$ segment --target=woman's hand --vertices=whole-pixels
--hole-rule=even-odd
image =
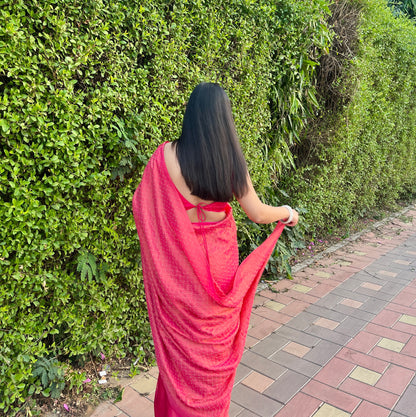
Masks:
[[[289,220],[289,217],[283,220],[282,222],[286,225],[292,227],[296,225],[298,223],[299,219],[299,213],[294,209],[290,208],[289,212],[292,217],[291,221],[288,223],[284,222],[287,220]],[[286,207],[288,206],[284,206],[282,207]]]

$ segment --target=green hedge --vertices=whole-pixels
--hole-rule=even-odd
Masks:
[[[357,54],[351,61],[342,80],[338,80],[339,87],[350,101],[336,113],[327,112],[321,115],[322,119],[303,134],[310,139],[310,157],[303,160],[301,155],[297,161],[298,169],[286,173],[284,183],[297,203],[308,208],[306,219],[315,233],[330,231],[340,224],[351,225],[360,217],[367,215],[379,208],[391,207],[399,198],[416,194],[416,27],[412,21],[403,17],[395,18],[383,0],[359,0],[351,4],[362,10],[358,31],[359,41]]]
[[[74,361],[102,352],[114,356],[134,355],[146,362],[152,345],[140,272],[139,244],[131,212],[131,199],[146,161],[159,143],[178,138],[185,101],[199,81],[218,81],[226,88],[232,100],[237,126],[255,183],[266,196],[272,169],[278,172],[283,164],[290,164],[289,145],[295,140],[309,110],[314,104],[313,74],[319,54],[330,38],[324,20],[328,5],[322,0],[167,1],[41,0],[11,0],[2,6],[0,13],[0,123],[2,157],[0,168],[0,217],[2,225],[0,233],[0,411],[12,416],[31,394],[59,395],[63,374],[55,370],[61,362]],[[261,229],[253,240],[251,226],[243,224],[241,213],[237,213],[244,254],[268,229]]]

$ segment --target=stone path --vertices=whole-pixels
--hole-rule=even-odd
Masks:
[[[246,346],[236,377],[229,417],[416,417],[416,209],[412,206],[407,212],[386,222],[326,254],[295,273],[293,281],[283,280],[259,292],[255,299]],[[157,376],[157,368],[153,368],[149,372],[129,381],[124,389],[122,401],[115,403],[107,402],[98,406],[91,417],[153,417],[153,399]]]

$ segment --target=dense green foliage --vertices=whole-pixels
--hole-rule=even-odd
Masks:
[[[30,394],[58,395],[63,383],[58,361],[81,361],[88,354],[97,355],[100,351],[120,356],[130,353],[144,360],[151,349],[151,339],[140,273],[139,245],[131,213],[131,198],[145,163],[158,144],[178,137],[185,102],[194,86],[201,81],[219,81],[229,92],[242,145],[259,191],[277,198],[275,191],[269,192],[271,172],[291,163],[288,147],[296,138],[316,100],[313,87],[313,74],[320,51],[325,48],[329,37],[324,21],[327,6],[324,0],[167,1],[37,0],[12,0],[2,4],[0,15],[0,119],[1,145],[0,186],[1,251],[0,294],[0,410],[12,416]],[[253,239],[250,226],[242,224],[242,215],[238,213],[243,252],[258,243],[265,229]]]
[[[405,193],[416,192],[416,105],[415,26],[403,17],[395,18],[385,3],[378,0],[357,0],[349,2],[361,12],[356,56],[344,60],[340,79],[330,80],[341,98],[335,107],[324,109],[315,117],[318,104],[332,101],[315,93],[315,76],[321,54],[327,50],[331,36],[326,24],[329,2],[322,0],[240,0],[196,1],[80,0],[73,2],[62,0],[11,0],[0,10],[0,124],[1,146],[0,183],[0,218],[3,226],[0,234],[0,411],[12,416],[31,394],[58,395],[68,377],[70,387],[82,382],[70,371],[64,376],[60,362],[80,362],[87,356],[104,352],[114,356],[133,355],[145,363],[152,348],[140,268],[140,248],[131,212],[131,199],[147,159],[161,142],[178,138],[186,99],[199,81],[219,81],[229,93],[240,138],[254,182],[260,194],[271,204],[291,203],[305,208],[304,215],[315,231],[350,222],[379,205],[389,204]],[[272,226],[259,226],[247,221],[236,207],[242,256],[263,241]],[[280,240],[270,268],[285,264],[304,230],[301,225]]]
[[[335,112],[323,112],[321,120],[303,133],[310,139],[307,157],[305,151],[298,156],[297,169],[286,173],[286,186],[299,205],[309,208],[306,218],[315,230],[330,230],[338,224],[351,225],[357,217],[364,216],[378,207],[387,207],[400,197],[416,193],[416,28],[409,19],[402,17],[395,18],[384,2],[376,0],[363,0],[352,4],[361,9],[361,16],[358,35],[360,40],[355,58],[353,58],[339,83],[341,89],[348,89],[349,102]]]
[[[413,19],[416,19],[416,0],[389,0],[388,3],[390,7],[392,7],[395,14],[402,14],[409,17]]]

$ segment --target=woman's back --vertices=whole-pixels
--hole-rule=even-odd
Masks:
[[[172,181],[181,195],[190,203],[195,206],[201,205],[202,207],[213,202],[211,201],[204,200],[192,194],[182,175],[180,166],[175,151],[175,145],[171,143],[167,143],[164,147],[164,154],[166,167]],[[204,221],[209,222],[217,222],[223,220],[226,215],[224,211],[220,212],[203,210],[204,216]],[[201,221],[198,215],[198,209],[196,208],[190,208],[187,212],[191,222],[196,223]]]

